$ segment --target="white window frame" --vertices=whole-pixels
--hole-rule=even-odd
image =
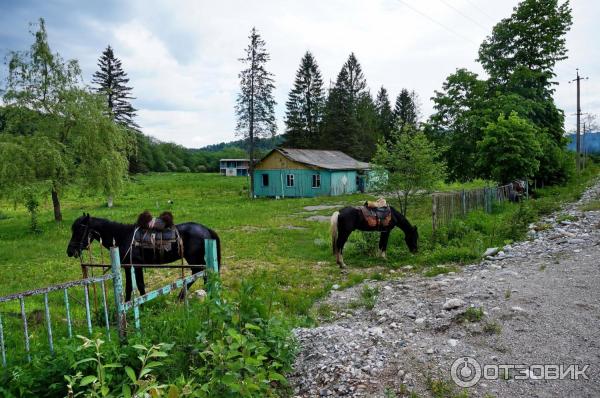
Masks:
[[[295,178],[294,174],[287,174],[286,177],[286,187],[294,187],[295,182]],[[290,183],[291,181],[291,185]]]
[[[312,188],[315,189],[320,189],[321,187],[321,178],[320,174],[313,174],[312,177]],[[316,185],[315,183],[316,181]]]

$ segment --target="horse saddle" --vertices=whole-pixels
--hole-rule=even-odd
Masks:
[[[138,227],[135,231],[133,239],[133,246],[142,248],[143,249],[151,249],[158,250],[161,252],[170,251],[174,245],[180,242],[180,236],[177,229],[174,225],[165,229],[163,225],[158,228],[144,228]]]
[[[357,207],[361,211],[363,216],[369,227],[374,228],[383,228],[388,227],[392,219],[392,214],[391,209],[385,200],[386,199],[381,198],[374,202],[370,201],[366,202],[364,206]]]

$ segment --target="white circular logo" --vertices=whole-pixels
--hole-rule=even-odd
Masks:
[[[454,361],[451,367],[451,378],[458,386],[466,388],[474,386],[481,379],[482,373],[480,364],[472,357],[461,357]]]

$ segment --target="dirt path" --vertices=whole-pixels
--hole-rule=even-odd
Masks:
[[[430,278],[415,276],[380,282],[371,281],[344,291],[335,291],[321,304],[323,309],[331,310],[332,321],[318,328],[295,330],[302,349],[297,359],[292,379],[297,397],[332,396],[355,396],[382,397],[407,396],[409,390],[421,396],[433,396],[431,388],[461,390],[450,380],[453,361],[459,360],[458,369],[466,370],[462,357],[471,357],[481,365],[488,365],[488,376],[508,374],[508,379],[492,380],[484,378],[467,390],[469,397],[600,397],[600,211],[581,212],[578,207],[584,202],[600,199],[600,182],[585,193],[579,202],[565,206],[561,211],[543,220],[537,227],[530,230],[531,240],[506,247],[499,254],[480,263],[464,267],[463,271]],[[542,369],[534,365],[577,365],[589,380],[543,380],[539,378]],[[380,292],[373,309],[362,308],[366,303],[365,285]],[[505,373],[493,365],[512,365],[530,367]],[[463,379],[471,380],[475,374],[466,372]],[[527,380],[518,380],[519,374],[527,375]]]

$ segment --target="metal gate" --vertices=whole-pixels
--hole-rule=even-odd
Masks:
[[[111,335],[111,321],[109,317],[108,294],[106,282],[112,279],[116,316],[116,321],[113,326],[117,328],[118,334],[121,339],[126,338],[127,328],[127,311],[133,310],[134,324],[137,331],[141,331],[140,314],[140,305],[167,294],[176,289],[183,288],[185,295],[185,304],[187,308],[187,284],[205,276],[207,268],[210,272],[218,272],[217,247],[215,240],[205,239],[205,259],[206,265],[183,265],[135,264],[125,266],[125,272],[131,272],[132,284],[133,291],[131,301],[125,302],[123,294],[123,280],[122,276],[119,250],[116,246],[110,249],[111,264],[82,264],[83,267],[96,267],[110,269],[110,273],[97,277],[88,277],[83,279],[13,294],[0,297],[0,304],[15,301],[19,302],[25,353],[27,361],[31,361],[31,349],[25,298],[36,296],[43,296],[44,306],[44,317],[47,333],[49,351],[54,355],[54,341],[56,337],[53,332],[52,326],[51,309],[48,298],[49,293],[63,290],[65,318],[67,329],[67,337],[73,338],[73,325],[71,313],[71,303],[68,290],[83,287],[84,301],[87,331],[89,335],[93,335],[93,329],[90,305],[90,285],[95,289],[98,284],[101,291],[102,313],[106,335],[110,341]],[[178,279],[171,283],[149,292],[142,296],[134,294],[137,289],[135,278],[134,268],[155,268],[186,269],[194,267],[203,269],[198,273]],[[5,343],[5,332],[1,311],[0,314],[0,354],[2,366],[7,366],[7,359],[9,352]]]

